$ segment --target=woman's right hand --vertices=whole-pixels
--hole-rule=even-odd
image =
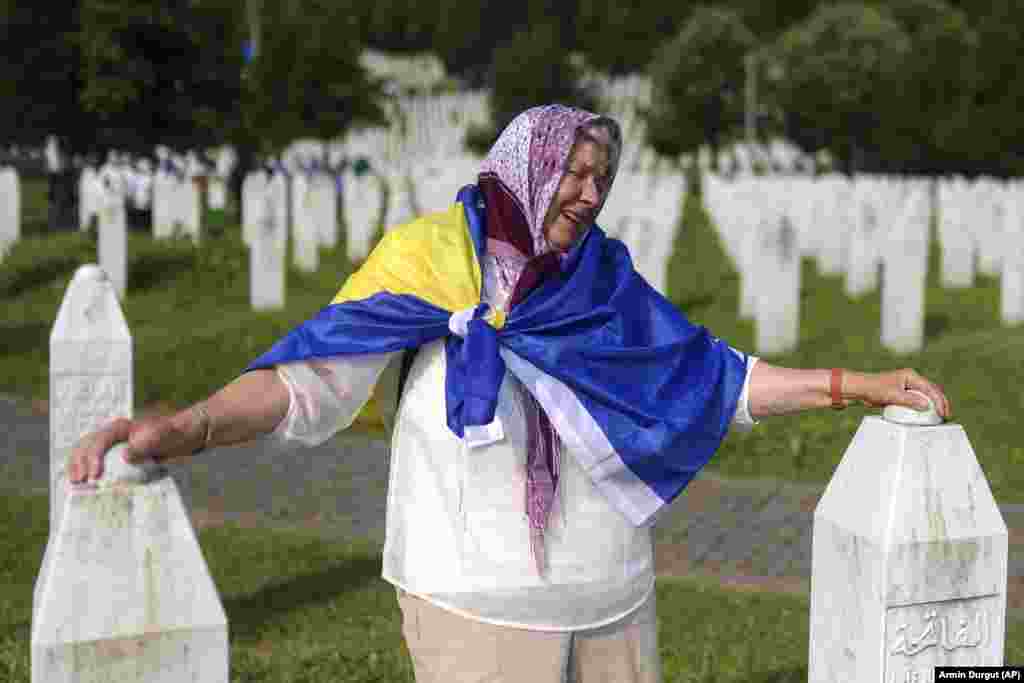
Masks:
[[[134,420],[123,418],[116,419],[106,426],[81,438],[72,451],[67,466],[68,480],[73,484],[82,484],[100,479],[103,475],[105,454],[115,445],[122,442],[128,442],[123,455],[129,463],[137,464],[151,459],[160,463],[183,460],[190,457],[201,444],[205,434],[197,433],[203,426],[190,409],[174,415],[155,416]]]

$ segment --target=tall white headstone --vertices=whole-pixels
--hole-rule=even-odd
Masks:
[[[98,257],[99,265],[109,278],[118,297],[123,300],[125,294],[127,273],[126,215],[124,187],[120,179],[112,174],[103,178],[104,188],[103,200],[98,229]]]
[[[796,230],[784,211],[768,209],[765,213],[765,221],[758,233],[758,250],[761,261],[758,283],[758,298],[756,306],[756,349],[763,354],[778,354],[792,351],[797,347],[799,335],[800,283],[801,259]]]
[[[1005,191],[1002,183],[994,180],[988,180],[983,183],[982,198],[983,213],[980,225],[982,237],[979,244],[978,261],[978,269],[984,275],[990,277],[999,277],[1001,269],[1001,261],[1003,254],[1003,243],[1002,236],[1005,214],[1004,199]]]
[[[79,178],[79,230],[87,230],[94,216],[98,219],[99,203],[98,199],[101,195],[98,185],[98,177],[95,169],[91,165],[87,165],[82,168]]]
[[[52,329],[50,338],[49,393],[50,445],[50,537],[57,531],[64,506],[64,468],[72,448],[79,438],[96,429],[113,417],[132,417],[132,341],[112,282],[99,266],[90,263],[78,269],[67,288]]]
[[[818,217],[823,219],[820,225],[820,249],[818,253],[819,271],[825,275],[841,275],[846,260],[845,253],[847,237],[855,219],[853,204],[853,192],[851,184],[847,180],[833,179],[825,184],[822,189],[824,193],[822,200],[826,211]]]
[[[14,168],[9,166],[0,169],[0,250],[20,239],[20,211],[21,207],[20,186],[18,175]]]
[[[921,190],[913,190],[908,196],[900,213],[900,217],[893,225],[885,247],[882,295],[881,343],[886,348],[897,353],[910,353],[921,349],[924,341],[924,300],[927,272],[930,205],[927,193]]]
[[[258,231],[263,219],[262,213],[265,202],[265,196],[269,181],[269,175],[262,169],[248,173],[245,177],[242,188],[242,228],[243,240],[246,245],[251,246],[254,234]]]
[[[943,288],[966,288],[974,285],[976,247],[969,223],[969,212],[966,203],[968,199],[968,189],[962,183],[942,182],[939,186],[939,216],[938,229],[942,263],[941,280]]]
[[[958,424],[943,424],[933,409],[923,413],[890,405],[883,416],[867,416],[860,425],[815,510],[813,524],[808,682],[897,683],[933,681],[934,666],[998,666],[1004,663],[1008,544],[1007,528],[964,429]]]
[[[1006,200],[1006,218],[1003,231],[1004,251],[1001,263],[1001,285],[1000,289],[1001,309],[1001,320],[1004,325],[1014,326],[1024,322],[1024,216],[1021,212],[1024,208],[1018,194],[1021,188],[1017,187],[1014,195]]]
[[[847,255],[848,261],[845,274],[845,294],[850,297],[859,297],[878,287],[878,244],[882,231],[879,224],[879,214],[882,208],[872,200],[874,182],[870,186],[859,188],[857,203],[856,222],[849,237]]]
[[[196,245],[201,244],[202,220],[202,197],[197,176],[190,177],[186,176],[180,185],[178,199],[180,203],[178,207],[181,223],[186,233]]]
[[[287,228],[287,197],[285,180],[282,174],[276,174],[271,180],[263,194],[263,206],[259,211],[260,221],[250,238],[250,291],[251,305],[254,310],[275,310],[283,308],[285,299]]]
[[[301,170],[293,174],[291,192],[292,202],[293,256],[296,267],[305,272],[315,272],[319,266],[318,244],[319,236],[316,224],[316,199],[309,176]]]
[[[406,171],[395,170],[387,175],[388,193],[388,209],[385,221],[385,229],[390,229],[412,221],[417,217],[417,211],[414,186],[411,178]]]
[[[344,190],[342,200],[347,233],[347,256],[352,263],[362,262],[370,253],[373,237],[377,231],[383,200],[379,179],[372,173],[357,174],[350,170],[344,174]]]
[[[338,240],[338,189],[334,175],[320,172],[313,175],[312,182],[312,188],[314,196],[315,219],[318,235],[318,242],[329,249],[337,246]]]
[[[93,484],[70,486],[66,469],[71,450],[78,440],[112,418],[132,416],[132,340],[111,283],[101,268],[90,264],[79,268],[66,291],[50,339],[51,495],[50,534],[34,590],[31,638],[31,676],[33,683],[111,680],[142,683],[183,681],[227,682],[229,661],[226,616],[173,479],[164,468],[151,463],[133,467],[122,460],[123,444],[106,453],[103,478]]]

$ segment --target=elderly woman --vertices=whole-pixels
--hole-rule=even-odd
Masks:
[[[128,459],[189,457],[198,451],[266,436],[313,446],[351,424],[390,358],[405,353],[404,376],[393,439],[382,576],[396,587],[405,638],[419,682],[458,681],[560,682],[571,664],[578,680],[659,681],[651,524],[715,452],[730,426],[748,429],[760,418],[858,402],[926,408],[919,389],[945,418],[951,411],[943,391],[911,370],[869,373],[776,367],[737,351],[691,323],[636,273],[624,246],[594,225],[615,178],[621,147],[619,127],[610,119],[559,105],[526,110],[505,129],[483,163],[477,184],[462,188],[453,207],[391,230],[329,306],[287,335],[235,380],[204,402],[170,417],[115,421],[76,447],[69,470],[74,484],[101,476],[103,453],[117,442],[128,441]]]

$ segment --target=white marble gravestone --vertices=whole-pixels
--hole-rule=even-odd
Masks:
[[[208,176],[207,197],[207,202],[208,208],[219,211],[225,209],[227,204],[227,179],[217,175]]]
[[[269,175],[261,169],[248,173],[245,177],[242,188],[242,231],[244,243],[251,247],[254,234],[259,228],[263,219],[262,213],[265,202],[264,194],[266,193],[269,182]]]
[[[1024,205],[1019,198],[1020,187],[1017,187],[1013,196],[1007,198],[1005,208],[1006,212],[1003,232],[1004,252],[1001,263],[1000,299],[1001,320],[1004,325],[1013,326],[1024,322],[1024,210]]]
[[[844,179],[831,179],[824,183],[821,189],[823,193],[821,198],[823,211],[818,214],[822,221],[819,227],[818,269],[824,275],[841,275],[846,260],[845,253],[847,235],[854,221],[853,194],[851,183]]]
[[[201,243],[202,215],[202,198],[199,186],[196,181],[197,176],[186,176],[179,185],[177,198],[179,203],[177,209],[179,213],[181,223],[187,235],[191,237],[192,241],[197,245]]]
[[[999,666],[1004,662],[1008,538],[1006,526],[963,427],[944,423],[933,410],[920,412],[889,405],[883,417],[869,415],[861,423],[816,508],[813,522],[808,683],[900,683],[933,681],[934,666]]]
[[[965,205],[968,198],[968,189],[964,183],[940,182],[939,189],[939,215],[938,230],[941,252],[941,280],[943,288],[965,288],[973,286],[975,270],[975,245],[970,226],[970,213]]]
[[[417,216],[418,209],[415,194],[414,185],[408,171],[395,170],[387,174],[387,181],[389,191],[387,215],[385,221],[385,229],[389,230],[414,220]]]
[[[766,208],[763,223],[758,232],[758,257],[760,261],[756,310],[756,348],[759,353],[769,355],[790,352],[798,346],[799,332],[801,256],[796,231],[786,213],[778,208]]]
[[[292,203],[293,255],[295,267],[306,272],[314,272],[319,268],[318,251],[319,237],[316,222],[316,200],[309,175],[300,169],[292,175],[291,192]]]
[[[20,213],[21,203],[19,178],[16,170],[10,166],[0,169],[0,250],[20,239]]]
[[[284,307],[286,278],[287,216],[287,198],[285,182],[282,174],[276,174],[269,183],[263,195],[263,205],[258,211],[260,222],[250,237],[250,300],[253,310],[278,310]]]
[[[169,238],[173,232],[175,218],[174,213],[174,196],[177,182],[172,173],[161,165],[156,170],[153,177],[152,206],[152,214],[153,236],[157,239]]]
[[[64,508],[64,468],[73,446],[79,438],[96,429],[113,417],[132,417],[132,341],[111,281],[98,265],[90,264],[79,267],[67,288],[50,335],[49,391],[50,447],[50,537],[59,529],[60,516]]]
[[[97,171],[91,166],[85,165],[82,170],[79,177],[79,230],[87,230],[94,216],[98,217],[100,203],[98,198],[102,195],[99,191]]]
[[[378,228],[383,199],[379,180],[372,172],[358,176],[350,170],[346,170],[344,177],[344,189],[342,199],[347,235],[346,249],[348,258],[352,263],[359,263],[366,259],[372,248],[372,242]]]
[[[926,285],[930,208],[928,193],[922,190],[912,190],[904,201],[897,220],[893,222],[885,248],[883,264],[881,342],[884,347],[896,353],[908,353],[921,350],[924,339],[924,298]]]
[[[999,277],[1001,269],[1001,261],[1003,254],[1003,241],[1002,236],[1005,217],[1005,189],[1002,182],[994,180],[982,181],[981,208],[982,212],[980,218],[981,237],[978,254],[978,270],[984,275],[990,277]]]
[[[121,179],[109,172],[103,176],[104,190],[99,218],[97,251],[99,265],[113,284],[117,296],[123,300],[125,294],[127,273],[127,262],[125,189]]]
[[[314,204],[315,222],[318,235],[318,243],[328,248],[336,248],[338,241],[338,191],[334,176],[328,173],[318,172],[312,176],[312,190],[314,198]]]
[[[33,683],[77,683],[83,681],[117,681],[121,683],[226,683],[229,679],[229,647],[227,618],[177,487],[165,468],[151,464],[138,466],[123,463],[123,444],[107,451],[102,479],[88,484],[70,485],[65,478],[58,483],[68,488],[58,532],[50,538],[37,581],[31,636],[31,676]]]
[[[845,271],[844,291],[848,297],[854,298],[864,295],[878,287],[878,275],[879,255],[878,245],[882,230],[880,224],[880,215],[885,209],[873,200],[873,196],[878,190],[875,183],[866,183],[858,188],[857,194],[856,219],[848,241],[847,264]]]

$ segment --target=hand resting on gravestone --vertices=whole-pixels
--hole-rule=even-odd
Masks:
[[[249,441],[271,432],[286,415],[290,400],[288,389],[274,368],[247,372],[201,403],[209,416],[209,424],[195,405],[172,415],[153,416],[141,419],[117,418],[103,428],[86,435],[75,445],[67,464],[68,481],[72,484],[82,484],[100,479],[103,475],[104,458],[115,444],[126,442],[127,446],[122,452],[127,462],[133,464],[182,462],[204,449]]]

